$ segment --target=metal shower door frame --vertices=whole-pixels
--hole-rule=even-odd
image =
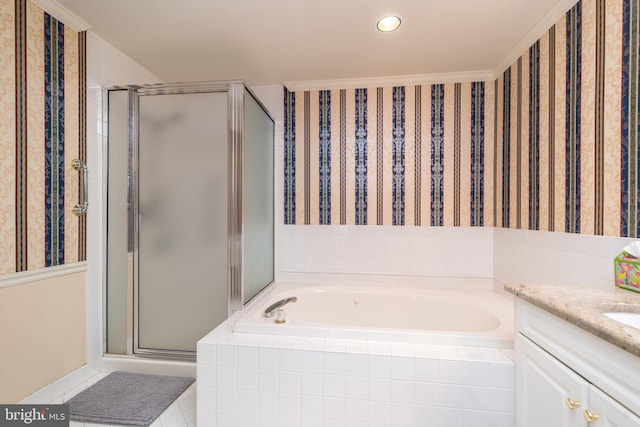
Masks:
[[[131,175],[130,198],[132,204],[133,236],[133,329],[133,354],[149,356],[156,356],[183,359],[195,359],[195,352],[189,351],[141,348],[139,344],[139,239],[140,221],[138,200],[139,180],[138,172],[139,160],[139,97],[144,96],[223,92],[227,93],[228,176],[227,205],[227,317],[242,308],[242,280],[243,192],[243,116],[244,102],[243,98],[244,84],[240,81],[231,81],[227,82],[171,84],[159,84],[130,87],[130,130],[131,152],[130,171]]]

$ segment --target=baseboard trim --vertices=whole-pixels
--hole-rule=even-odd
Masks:
[[[55,401],[67,392],[76,387],[83,382],[98,374],[100,365],[99,360],[83,366],[48,385],[17,403],[24,404],[47,404]]]

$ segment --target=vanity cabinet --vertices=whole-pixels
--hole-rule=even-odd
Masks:
[[[566,427],[585,427],[590,425],[608,427],[640,427],[640,419],[616,401],[527,338],[518,333],[516,346],[517,350],[516,368],[517,372],[517,398],[519,402],[517,409],[517,421],[519,427],[549,426]]]
[[[633,383],[639,373],[632,371],[640,366],[639,358],[533,305],[518,299],[516,303],[516,332],[515,343],[516,365],[516,413],[517,427],[539,427],[543,426],[564,427],[640,427],[640,383]]]
[[[629,411],[596,387],[591,386],[589,390],[589,396],[588,401],[590,410],[599,416],[598,420],[594,424],[594,426],[611,427],[636,427],[640,426],[640,418]]]

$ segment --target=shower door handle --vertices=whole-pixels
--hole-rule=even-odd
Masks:
[[[81,172],[80,177],[79,199],[79,203],[74,206],[72,210],[73,214],[77,216],[81,216],[86,214],[88,206],[88,168],[85,162],[78,159],[72,160],[72,167],[76,170]]]

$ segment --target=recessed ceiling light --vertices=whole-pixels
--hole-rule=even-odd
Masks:
[[[386,32],[390,32],[396,30],[400,26],[401,22],[400,17],[392,15],[387,16],[383,17],[377,22],[377,27],[379,31]]]

